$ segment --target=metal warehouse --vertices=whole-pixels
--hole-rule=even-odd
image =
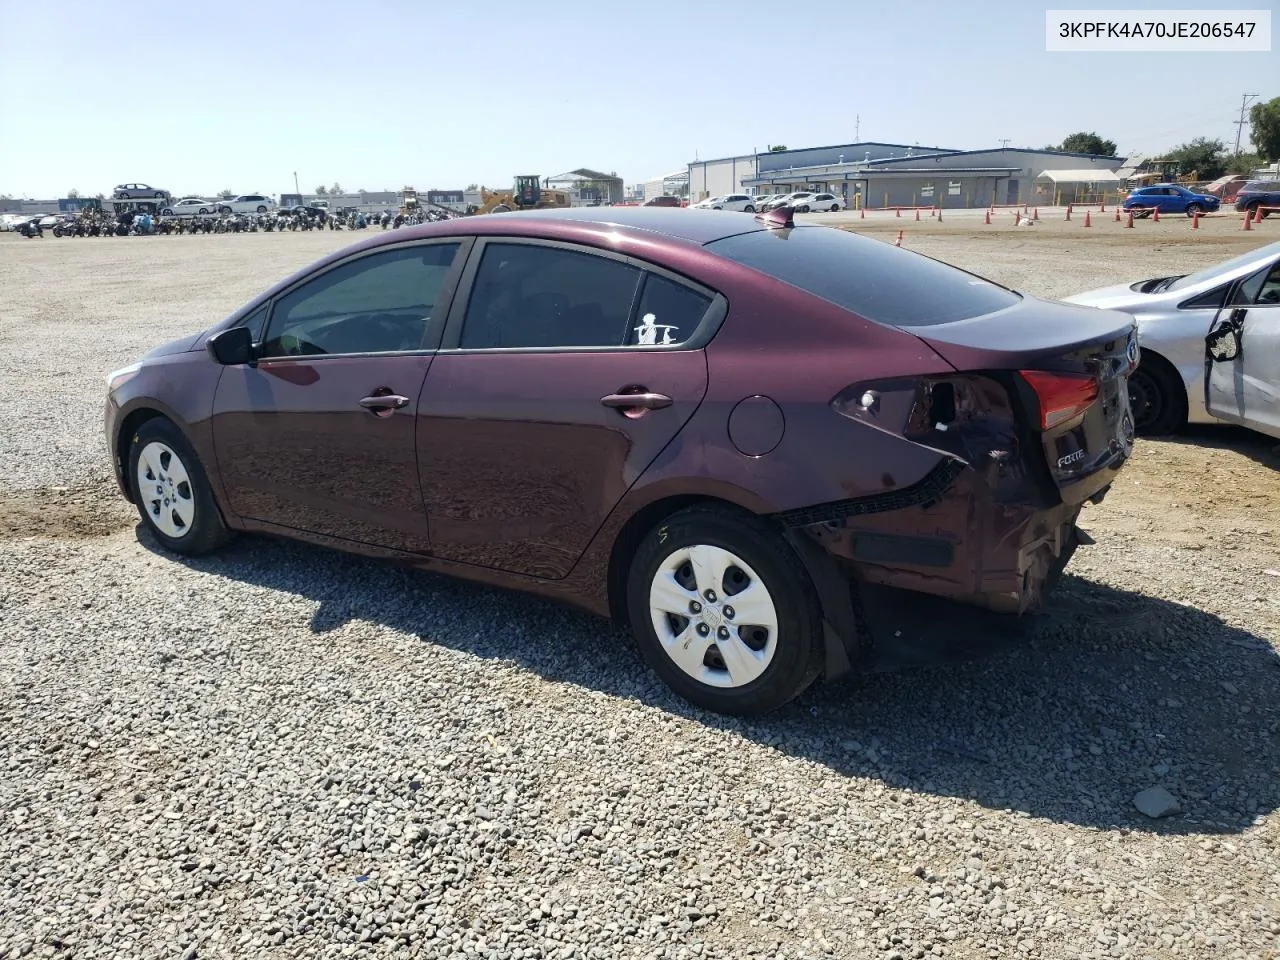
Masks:
[[[910,206],[983,207],[993,204],[1035,203],[1047,206],[1067,199],[1082,199],[1119,185],[1115,171],[1123,165],[1123,158],[1016,148],[963,151],[937,147],[867,142],[755,154],[689,163],[690,201],[732,193],[779,194],[795,191],[831,192],[843,198],[848,207],[906,207]]]

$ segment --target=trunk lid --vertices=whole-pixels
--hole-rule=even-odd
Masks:
[[[1093,496],[1113,480],[1115,472],[1132,453],[1134,430],[1128,395],[1128,378],[1138,361],[1135,320],[1119,312],[1027,298],[1011,308],[972,319],[912,330],[959,371],[987,374],[1003,383],[1018,415],[1022,455],[1028,467],[1064,502],[1079,503]]]

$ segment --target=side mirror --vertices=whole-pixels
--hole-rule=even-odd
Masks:
[[[209,339],[206,346],[209,353],[216,362],[223,365],[238,365],[251,363],[255,359],[252,332],[247,326],[236,326],[219,332]]]
[[[1206,349],[1209,356],[1214,362],[1228,362],[1234,360],[1240,354],[1241,346],[1239,333],[1235,326],[1230,324],[1224,324],[1206,337]]]

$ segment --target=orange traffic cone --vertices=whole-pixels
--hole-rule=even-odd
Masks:
[[[903,230],[899,230],[894,246],[901,247],[903,238],[904,232]]]
[[[1105,200],[1100,201],[1099,212],[1101,213],[1105,213]]]
[[[1120,207],[1115,207],[1115,214],[1114,218],[1115,222],[1121,222],[1122,219]]]
[[[895,208],[895,215],[900,218],[901,214],[901,209],[902,208],[899,207]]]
[[[915,218],[916,222],[920,222],[920,212],[918,206],[915,209]]]
[[[865,208],[860,208],[860,219],[865,219]]]
[[[1200,215],[1198,211],[1193,215],[1192,225],[1192,229],[1198,229],[1199,225]]]
[[[1038,207],[1034,209],[1032,219],[1034,221],[1039,221],[1040,219],[1038,211]]]
[[[1091,226],[1091,218],[1090,211],[1086,210],[1085,218],[1083,226],[1087,228]]]
[[[1261,224],[1263,217],[1262,205],[1260,204],[1255,207],[1254,220],[1256,223]]]
[[[1132,210],[1127,215],[1125,226],[1127,228],[1133,228],[1134,224],[1134,220]]]
[[[1066,212],[1065,219],[1066,221],[1070,221],[1071,217],[1072,205],[1068,204],[1066,208]]]
[[[1153,222],[1159,222],[1159,213],[1158,208],[1153,208],[1152,214],[1152,218]]]
[[[991,221],[990,214],[990,208],[984,212],[984,224],[990,225]]]
[[[1252,229],[1253,218],[1247,211],[1245,217],[1244,217],[1242,229],[1248,231]]]

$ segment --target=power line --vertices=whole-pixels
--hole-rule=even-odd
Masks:
[[[1234,122],[1237,127],[1237,133],[1235,147],[1235,155],[1240,156],[1240,146],[1243,127],[1246,122],[1245,117],[1246,110],[1251,99],[1256,99],[1259,95],[1255,93],[1251,94],[1247,93],[1242,95],[1242,102],[1239,119]]]

